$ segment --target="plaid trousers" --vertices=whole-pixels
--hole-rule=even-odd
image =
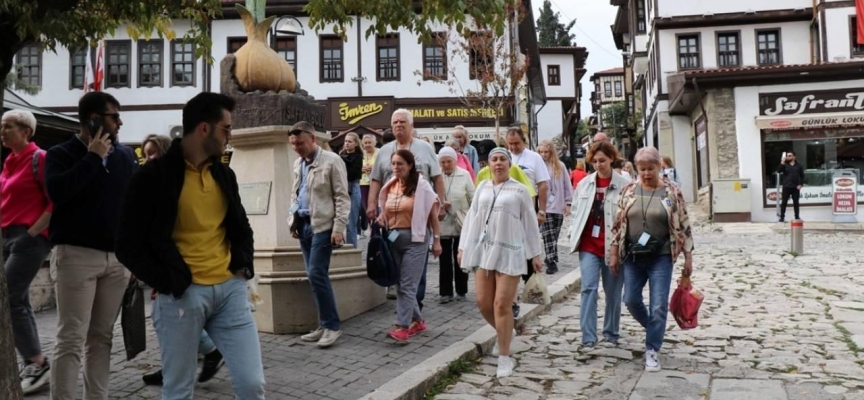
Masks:
[[[564,216],[561,214],[550,214],[552,213],[546,215],[546,222],[541,225],[540,228],[541,235],[543,239],[545,252],[545,265],[557,265],[559,260],[558,255],[557,244],[563,222]]]

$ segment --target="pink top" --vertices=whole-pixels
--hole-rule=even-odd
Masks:
[[[431,184],[421,177],[418,182],[413,201],[413,207],[411,223],[411,230],[412,242],[417,243],[422,243],[426,241],[426,236],[428,224],[428,219],[433,207],[437,207],[438,203],[438,196],[432,187]],[[382,187],[379,198],[379,205],[383,211],[385,221],[389,219],[386,204],[390,190],[395,183],[399,181],[395,176]]]
[[[463,154],[459,153],[457,156],[457,166],[462,168],[469,172],[470,177],[471,175],[472,182],[476,182],[476,173],[473,169],[472,165],[468,157]]]
[[[45,175],[45,153],[39,156],[39,172],[41,176],[38,182],[33,173],[32,162],[34,154],[39,148],[35,143],[31,142],[18,154],[11,153],[5,161],[3,170],[0,176],[0,214],[2,218],[0,225],[3,229],[15,225],[30,227],[46,212],[52,212],[54,206],[46,196],[43,186]],[[41,233],[46,237],[48,233],[47,229]]]

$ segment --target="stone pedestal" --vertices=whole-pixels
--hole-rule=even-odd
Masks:
[[[298,156],[290,147],[288,136],[289,126],[263,126],[265,127],[237,129],[232,132],[233,155],[230,166],[236,173],[244,203],[254,233],[255,247],[255,271],[260,278],[259,291],[264,303],[253,313],[259,331],[278,334],[307,332],[318,327],[317,309],[311,291],[298,241],[290,236],[288,220],[293,182],[293,165]],[[334,251],[330,268],[330,275],[340,317],[345,320],[382,304],[386,301],[384,290],[367,278],[360,250],[348,247]],[[318,133],[318,145],[326,148],[328,138],[322,133]]]

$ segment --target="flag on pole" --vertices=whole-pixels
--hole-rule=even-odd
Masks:
[[[857,43],[859,45],[864,45],[864,0],[855,0],[856,15]]]
[[[88,49],[84,59],[86,59],[85,63],[85,67],[83,85],[83,91],[86,93],[90,91],[92,82],[93,73],[92,62],[91,64],[92,47],[88,45]]]
[[[101,91],[104,74],[104,41],[100,41],[97,48],[96,60],[96,64],[94,72],[94,91]]]

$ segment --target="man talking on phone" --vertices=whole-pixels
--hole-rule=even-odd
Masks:
[[[785,158],[776,171],[781,174],[782,184],[782,197],[781,210],[779,222],[785,222],[785,214],[789,198],[792,197],[795,217],[796,220],[800,219],[799,208],[800,191],[803,186],[805,177],[804,172],[804,168],[796,160],[795,152],[790,151],[785,154]]]
[[[115,257],[115,236],[118,227],[121,205],[131,178],[139,168],[133,150],[118,143],[118,133],[122,123],[119,112],[120,104],[112,95],[102,92],[90,92],[80,99],[78,108],[80,132],[71,139],[48,150],[45,163],[46,188],[54,206],[50,224],[50,242],[56,246],[51,262],[51,271],[55,281],[58,317],[58,330],[51,377],[51,399],[56,400],[74,400],[77,395],[77,385],[82,349],[84,353],[84,399],[107,399],[113,329],[131,273]]]

